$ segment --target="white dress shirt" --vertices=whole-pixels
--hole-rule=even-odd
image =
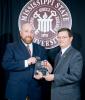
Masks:
[[[33,50],[33,44],[31,42],[29,45],[29,48],[31,52],[31,56],[32,58]],[[28,67],[28,59],[27,59],[23,62],[25,63],[25,67]],[[22,41],[27,48],[28,43],[27,45],[22,39]]]
[[[65,48],[61,48],[62,55],[61,56],[65,53],[65,51],[72,45],[69,45],[69,46]]]

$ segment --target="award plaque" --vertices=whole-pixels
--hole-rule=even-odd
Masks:
[[[36,57],[37,61],[35,65],[35,69],[34,74],[37,75],[37,71],[39,71],[44,75],[46,75],[48,73],[48,69],[43,66],[45,65],[43,65],[41,60],[40,57]]]

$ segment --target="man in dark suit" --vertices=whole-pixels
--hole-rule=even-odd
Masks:
[[[31,100],[40,100],[42,99],[41,94],[41,90],[42,86],[39,80],[37,80],[34,78],[34,74],[35,64],[37,60],[36,57],[40,57],[42,61],[47,59],[46,55],[45,50],[42,46],[38,45],[39,44],[32,43],[33,39],[33,29],[31,24],[30,23],[26,23],[22,25],[20,31],[20,36],[21,38],[19,42],[16,42],[8,44],[7,47],[6,51],[4,55],[2,64],[3,64],[4,69],[6,69],[9,73],[9,78],[7,83],[6,94],[6,98],[9,100],[26,100],[27,95],[30,99]],[[40,73],[38,78],[42,78],[42,74]],[[48,68],[49,73],[51,70],[51,68]],[[29,44],[29,51],[27,48]]]
[[[59,53],[56,57],[55,60],[55,64],[53,74],[49,74],[45,76],[44,75],[45,80],[50,81],[52,81],[51,94],[51,100],[81,100],[80,97],[80,81],[82,73],[82,68],[83,64],[82,57],[79,51],[78,51],[71,46],[72,40],[73,40],[73,36],[71,30],[67,28],[61,28],[58,32],[57,38],[58,40],[59,46],[61,47],[61,51]],[[62,55],[61,53],[62,51]]]

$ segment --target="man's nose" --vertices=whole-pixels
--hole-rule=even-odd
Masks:
[[[31,36],[31,33],[28,33],[25,35],[30,36]]]

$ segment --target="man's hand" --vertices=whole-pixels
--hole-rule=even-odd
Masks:
[[[54,79],[54,74],[48,74],[45,76],[42,77],[47,81],[53,81]]]
[[[36,59],[35,57],[30,57],[28,60],[28,65],[35,64],[37,60]]]
[[[48,72],[51,73],[52,71],[52,67],[50,63],[46,60],[44,60],[43,62],[42,60],[42,64],[46,69],[47,67]]]
[[[40,71],[39,71],[37,70],[35,75],[34,73],[34,78],[38,80],[41,79],[42,79],[43,75]]]

